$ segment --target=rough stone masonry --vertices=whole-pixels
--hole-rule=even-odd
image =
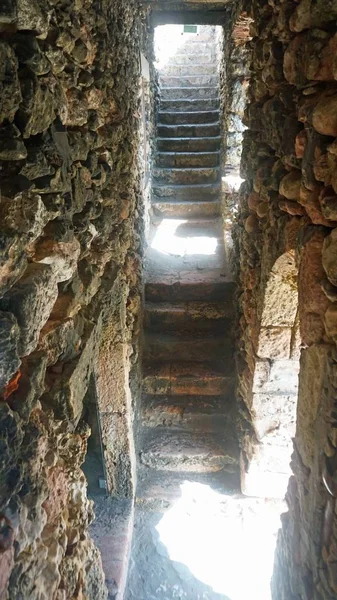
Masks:
[[[80,467],[85,457],[89,428],[82,419],[83,399],[101,352],[106,352],[107,324],[111,313],[122,315],[124,341],[132,348],[139,313],[139,258],[141,249],[142,215],[140,175],[137,163],[139,124],[139,50],[144,38],[144,15],[134,0],[2,0],[0,7],[0,170],[1,183],[0,228],[0,599],[66,599],[103,598],[107,596],[99,553],[86,531],[93,517],[92,503],[87,499],[86,482]],[[111,433],[114,396],[105,399],[104,432]],[[110,347],[118,336],[110,327]],[[123,421],[123,408],[118,407],[119,421]]]
[[[240,366],[240,393],[252,416],[255,431],[243,439],[244,473],[262,449],[270,449],[275,442],[281,447],[286,435],[295,435],[291,466],[293,473],[288,489],[289,512],[284,515],[278,545],[273,582],[274,600],[330,600],[337,597],[337,520],[336,516],[337,480],[337,415],[336,411],[337,369],[337,150],[337,74],[335,61],[337,5],[335,1],[303,0],[296,2],[285,0],[254,1],[243,6],[246,18],[251,19],[249,48],[251,56],[248,102],[244,121],[249,130],[245,131],[241,174],[246,180],[242,196],[236,233],[240,264],[240,344],[243,360]],[[293,370],[287,371],[291,362],[299,359],[299,387],[297,411],[289,421],[286,405],[290,392],[284,386]]]

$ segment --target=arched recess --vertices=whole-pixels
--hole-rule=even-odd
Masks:
[[[297,283],[298,273],[293,249],[281,255],[274,263],[266,283],[262,307],[260,325],[255,350],[254,369],[250,393],[247,402],[251,414],[256,440],[246,437],[243,444],[241,467],[241,483],[243,493],[250,496],[275,497],[284,497],[291,472],[290,460],[293,447],[292,440],[295,433],[300,347],[298,308],[298,294]]]

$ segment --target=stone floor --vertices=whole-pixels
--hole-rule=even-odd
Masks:
[[[279,516],[284,506],[280,501],[249,498],[236,494],[229,496],[215,491],[210,486],[185,477],[180,483],[179,494],[172,495],[173,485],[169,485],[171,494],[166,494],[165,508],[142,501],[138,502],[135,513],[134,535],[126,596],[125,600],[169,600],[173,599],[202,600],[270,600],[269,584],[273,566],[273,557],[280,520]]]

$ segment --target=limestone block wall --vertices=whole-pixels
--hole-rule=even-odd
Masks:
[[[83,400],[93,373],[97,384],[109,492],[132,496],[131,461],[129,369],[137,363],[137,334],[139,330],[142,217],[142,190],[137,158],[139,147],[140,50],[144,39],[144,15],[134,0],[74,0],[14,0],[0,3],[0,392],[0,599],[35,599],[106,598],[106,592],[99,553],[86,531],[93,516],[92,504],[87,500],[86,481],[81,469],[90,432],[82,418]]]
[[[237,242],[240,253],[240,294],[241,334],[240,395],[248,406],[255,430],[243,440],[243,473],[247,473],[264,446],[279,447],[275,460],[281,455],[282,437],[294,438],[291,466],[293,475],[290,479],[287,496],[289,511],[283,518],[283,527],[279,537],[273,584],[274,600],[331,599],[337,595],[336,563],[337,523],[336,513],[337,477],[336,401],[337,283],[336,275],[337,187],[336,139],[337,133],[337,77],[334,57],[337,9],[335,3],[318,0],[302,0],[296,3],[286,0],[267,1],[253,0],[242,7],[253,22],[250,27],[252,56],[248,104],[244,121],[248,128],[244,135],[243,158],[241,172],[246,181],[241,197]],[[296,388],[296,363],[299,368],[298,395]],[[268,470],[275,473],[278,467],[268,462]],[[275,396],[267,398],[273,388]],[[264,396],[261,411],[261,391]]]

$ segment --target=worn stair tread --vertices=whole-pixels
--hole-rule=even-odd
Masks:
[[[189,112],[183,111],[168,111],[159,110],[158,117],[158,124],[170,124],[174,125],[181,124],[214,123],[219,120],[219,110],[198,111],[197,113],[193,111]]]
[[[201,91],[201,93],[212,90],[215,93],[219,93],[219,86],[217,85],[214,85],[210,86],[200,86],[197,88],[194,86],[170,86],[162,88],[162,91],[173,90],[190,90],[190,94],[195,94],[196,91],[200,93]],[[195,96],[196,100],[197,99],[198,95]]]
[[[156,185],[184,185],[182,186],[191,185],[201,185],[218,183],[220,178],[220,167],[182,167],[178,168],[172,167],[158,167],[158,166],[153,169],[153,179]]]
[[[172,99],[178,101],[186,99],[191,99],[195,100],[200,99],[219,99],[219,88],[210,86],[208,87],[162,87],[160,93],[161,97],[161,101],[168,100]]]
[[[229,327],[230,321],[233,317],[234,309],[234,305],[231,297],[216,303],[210,303],[198,301],[181,303],[149,302],[145,303],[144,317],[145,327],[151,331],[173,331],[178,330],[182,332],[187,331],[200,331],[203,335],[209,331],[218,331],[223,334]]]
[[[173,268],[170,272],[168,267],[167,271],[160,271],[154,272],[149,270],[147,274],[145,285],[147,289],[154,286],[165,289],[169,286],[173,286],[177,289],[190,286],[199,287],[199,291],[205,301],[212,300],[204,295],[208,286],[217,286],[221,294],[221,298],[215,298],[213,301],[222,300],[226,297],[221,293],[229,294],[230,297],[233,292],[233,286],[232,277],[228,267],[225,264],[222,269],[212,269],[196,271],[187,270],[183,272],[176,272]],[[201,296],[194,298],[185,298],[181,301],[192,301],[199,300]],[[172,302],[168,298],[165,302]],[[179,301],[177,297],[176,301]]]
[[[238,465],[238,441],[232,437],[225,439],[219,435],[198,432],[172,431],[166,428],[144,428],[142,434],[140,442],[141,446],[140,457],[141,463],[152,468],[163,470],[186,472],[212,472],[227,468],[232,471]]]
[[[199,332],[205,335],[216,332],[226,335],[231,331],[231,322],[229,317],[225,316],[213,318],[211,317],[198,318],[191,316],[191,314],[185,311],[180,311],[172,309],[165,311],[158,311],[145,309],[145,325],[148,331],[157,332]],[[157,305],[162,304],[159,301]]]
[[[160,108],[161,111],[168,110],[172,111],[173,110],[191,112],[206,110],[218,110],[220,106],[220,98],[205,98],[207,99],[199,98],[190,98],[188,99],[161,99]]]
[[[157,125],[159,133],[158,137],[164,137],[162,132],[166,130],[168,134],[167,137],[210,137],[219,136],[219,133],[212,134],[207,132],[214,130],[220,132],[220,125],[219,121],[214,121],[214,123],[172,123],[168,124],[164,123],[158,123]]]
[[[212,396],[216,395],[227,394],[232,388],[234,378],[233,369],[233,361],[229,360],[226,364],[224,361],[221,367],[207,362],[202,363],[192,362],[155,362],[153,361],[149,364],[144,363],[143,386],[143,392],[147,394],[164,395],[168,394],[177,395],[203,395]]]
[[[156,361],[178,360],[182,362],[188,362],[192,361],[199,362],[203,362],[206,357],[211,360],[220,364],[224,361],[229,360],[233,352],[233,347],[232,340],[223,334],[206,334],[206,331],[202,335],[196,331],[188,332],[147,332],[145,336],[144,361],[158,360]]]
[[[192,137],[194,138],[186,137],[161,137],[159,136],[156,140],[160,142],[165,141],[165,142],[169,141],[180,142],[178,141],[185,142],[185,143],[189,141],[194,142],[200,141],[204,142],[204,141],[209,139],[213,141],[218,141],[220,144],[221,140],[221,138],[218,134],[217,136],[212,136]],[[181,152],[186,153],[186,150]],[[214,151],[212,152],[216,152],[218,151]],[[198,152],[198,149],[197,151],[194,152]]]
[[[201,75],[205,74],[208,75],[216,75],[218,74],[216,65],[211,63],[212,64],[199,64],[194,63],[189,65],[169,65],[167,64],[158,70],[159,76],[164,75],[178,75],[187,76],[192,74]]]
[[[164,184],[153,182],[153,194],[154,198],[168,198],[172,197],[176,199],[188,200],[192,201],[199,199],[215,198],[219,196],[221,192],[221,183],[219,182],[212,183],[188,184],[182,184],[166,183]]]
[[[226,396],[175,396],[169,395],[165,396],[149,395],[143,394],[141,402],[142,408],[141,413],[143,426],[154,427],[162,426],[181,429],[188,429],[194,431],[221,431],[222,435],[226,435],[226,429],[233,429],[234,389]]]
[[[207,75],[203,74],[193,74],[189,75],[159,75],[159,81],[161,88],[168,87],[189,87],[204,86],[208,85],[212,87],[218,87],[219,82],[218,78],[216,74]]]
[[[165,167],[168,168],[182,169],[189,168],[198,168],[219,167],[220,157],[220,151],[214,151],[212,152],[203,152],[199,153],[183,152],[158,152],[155,158],[156,165],[161,168]]]
[[[220,151],[221,140],[220,136],[206,137],[196,137],[192,138],[188,137],[165,138],[157,138],[157,150],[161,152],[169,151],[167,152],[202,153],[211,151],[216,152]]]
[[[197,201],[192,204],[190,201],[182,201],[171,199],[168,200],[152,201],[152,208],[154,215],[163,218],[185,218],[207,216],[216,216],[220,215],[221,209],[221,200],[213,200]]]
[[[211,301],[220,300],[232,294],[231,282],[232,278],[228,270],[222,269],[223,260],[221,248],[218,253],[211,256],[204,255],[182,256],[168,255],[165,262],[160,260],[162,253],[153,251],[148,252],[146,264],[146,294],[155,295],[156,300],[168,302],[177,301],[193,301],[202,298]],[[211,273],[219,272],[217,277],[211,277]],[[171,293],[167,286],[175,286]],[[147,300],[151,300],[150,296],[146,296]]]
[[[196,483],[210,488],[216,492],[229,496],[242,497],[240,486],[239,468],[234,473],[230,473],[224,469],[211,473],[195,473],[191,474],[163,471],[157,469],[153,469],[140,465],[137,478],[136,503],[144,503],[155,509],[166,510],[176,503],[182,495],[186,483]]]
[[[172,282],[147,281],[145,290],[146,300],[158,302],[164,301],[166,302],[198,300],[201,296],[206,300],[213,301],[220,300],[233,293],[231,282],[212,281],[206,282],[196,282],[192,283],[181,281],[176,281],[176,277]]]

